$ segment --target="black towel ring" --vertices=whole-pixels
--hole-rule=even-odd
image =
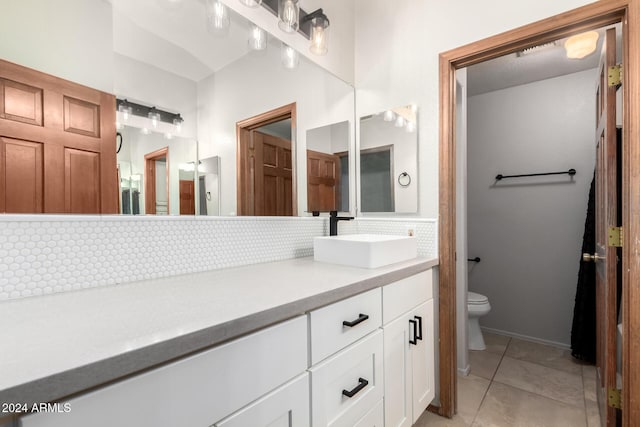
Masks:
[[[398,177],[398,181],[399,185],[403,187],[407,187],[409,186],[411,182],[411,178],[409,174],[406,172],[402,172]]]

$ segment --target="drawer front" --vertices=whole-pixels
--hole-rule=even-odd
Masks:
[[[309,427],[310,423],[309,396],[309,374],[305,373],[288,383],[272,392],[245,408],[216,424],[216,427]]]
[[[387,285],[382,288],[383,298],[383,323],[386,324],[392,321],[422,303],[433,298],[433,270],[431,269]]]
[[[381,329],[377,331],[310,369],[311,379],[312,425],[316,427],[352,427],[383,398],[383,337]]]
[[[375,407],[371,410],[359,421],[353,427],[385,427],[384,421],[383,402],[381,399]]]
[[[311,341],[311,365],[315,364],[342,349],[373,331],[381,325],[381,289],[378,288],[314,311],[309,314]],[[345,322],[353,326],[345,326]],[[365,316],[369,317],[364,320]]]
[[[22,418],[22,427],[74,427],[78,426],[106,427],[131,425],[163,427],[184,426],[209,426],[305,371],[307,364],[307,324],[305,316],[301,316],[212,349],[122,381],[71,400],[71,412],[64,414],[35,414]]]

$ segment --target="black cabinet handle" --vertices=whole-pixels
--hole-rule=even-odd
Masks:
[[[343,321],[343,325],[347,327],[353,327],[361,323],[369,318],[369,316],[365,314],[360,313],[358,318],[356,320],[350,321]]]
[[[410,344],[417,345],[418,334],[417,331],[417,324],[416,320],[410,319],[409,322],[412,326],[414,339],[411,338],[411,334],[410,336],[409,341]]]
[[[420,316],[414,316],[414,319],[417,319],[418,323],[417,330],[417,334],[415,335],[416,339],[417,340],[421,340],[423,339],[422,332],[422,317]]]
[[[342,394],[350,399],[367,386],[369,382],[365,379],[361,378],[358,379],[359,384],[353,389],[349,391],[349,390],[342,389]]]

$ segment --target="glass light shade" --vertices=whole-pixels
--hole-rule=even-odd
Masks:
[[[568,59],[581,59],[592,53],[596,50],[599,34],[595,31],[590,31],[584,33],[578,34],[568,38],[565,42],[564,45]]]
[[[261,5],[262,4],[262,0],[240,0],[240,2],[244,5],[248,7],[255,8]]]
[[[125,103],[121,103],[118,108],[121,113],[122,111],[123,116],[123,120],[127,121],[132,113],[132,107],[129,105]]]
[[[401,116],[398,115],[394,123],[395,127],[403,127],[405,124],[405,119]]]
[[[248,42],[249,47],[253,50],[262,50],[266,49],[267,45],[267,35],[266,31],[255,25],[252,25],[250,32],[250,36]]]
[[[210,33],[216,36],[224,36],[228,33],[230,25],[230,15],[227,7],[219,0],[206,0],[206,8],[207,28]]]
[[[395,113],[391,110],[387,110],[384,112],[383,119],[385,121],[390,122],[395,120]]]
[[[278,14],[279,20],[278,24],[279,28],[285,32],[290,33],[296,32],[298,30],[299,22],[299,7],[298,0],[278,0]]]
[[[183,124],[183,119],[182,119],[179,114],[178,117],[174,118],[173,123],[176,129],[176,132],[179,133],[181,132],[182,122]]]
[[[160,119],[160,114],[152,111],[153,112],[149,112],[148,116],[151,121],[153,127],[156,128]]]
[[[310,51],[317,55],[325,55],[328,51],[329,24],[329,20],[323,15],[311,19],[311,29],[310,38],[311,40]]]
[[[281,54],[281,58],[282,64],[285,68],[290,69],[294,69],[298,67],[299,61],[299,55],[297,51],[284,43],[282,43]]]
[[[414,122],[408,121],[406,125],[405,130],[409,133],[410,133],[414,132],[416,127]]]

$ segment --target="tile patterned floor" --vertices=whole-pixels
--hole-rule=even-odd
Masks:
[[[470,351],[471,374],[458,377],[458,414],[452,419],[443,418],[428,412],[421,416],[415,426],[420,427],[434,426],[513,427],[600,427],[596,397],[596,367],[581,364],[573,360],[568,350],[508,337],[485,333],[486,351]]]

